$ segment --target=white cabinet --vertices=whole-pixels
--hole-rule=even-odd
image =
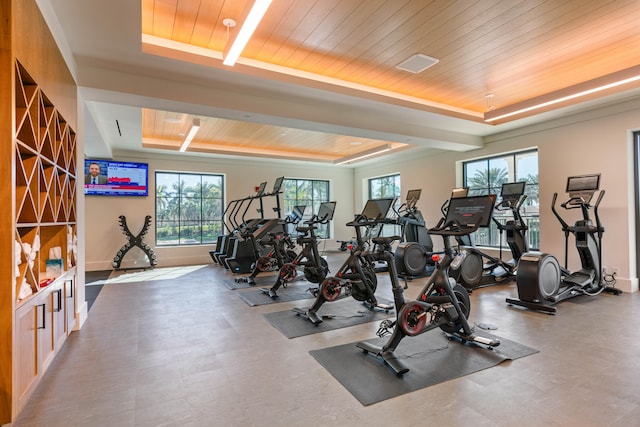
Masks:
[[[75,268],[64,274],[31,298],[23,302],[15,313],[16,337],[16,373],[17,405],[20,410],[26,403],[44,374],[49,367],[58,351],[62,348],[71,329],[69,319],[73,319],[71,325],[75,325]]]

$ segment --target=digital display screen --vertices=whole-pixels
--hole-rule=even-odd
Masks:
[[[84,169],[85,177],[84,191],[85,195],[120,196],[148,196],[148,163],[118,161],[85,159]]]

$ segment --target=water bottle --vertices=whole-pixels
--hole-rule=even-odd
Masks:
[[[466,251],[459,251],[455,256],[450,265],[450,266],[453,270],[457,270],[459,268],[463,261],[466,256]]]

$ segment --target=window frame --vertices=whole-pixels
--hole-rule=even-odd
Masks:
[[[539,173],[538,152],[537,148],[497,154],[489,156],[466,160],[461,162],[462,180],[462,186],[469,188],[469,195],[480,195],[493,193],[499,196],[502,183],[515,182],[525,180],[525,193],[527,197],[523,206],[525,211],[520,213],[528,228],[527,235],[529,250],[539,250],[540,246],[539,201]],[[492,220],[489,229],[480,229],[473,235],[477,245],[494,248],[508,248],[505,235],[501,237],[496,225]],[[532,175],[528,175],[526,179],[519,175],[518,166],[518,160],[535,153],[538,172],[535,176],[535,182],[531,181]],[[486,171],[486,186],[482,187],[469,185],[469,165],[481,163],[486,161],[486,168],[481,170]],[[499,178],[492,183],[492,168],[491,163],[504,159],[509,167],[503,180]],[[511,212],[493,212],[496,219],[503,222],[511,218]],[[481,169],[477,168],[476,173]]]
[[[224,174],[218,173],[210,173],[175,171],[161,171],[155,170],[155,179],[154,203],[155,211],[155,247],[179,247],[215,244],[218,235],[225,232],[224,218],[225,204],[225,190],[226,178]],[[158,218],[161,214],[159,207],[163,198],[169,203],[178,203],[173,207],[178,210],[167,220]],[[175,192],[171,192],[164,196],[160,195],[160,186],[164,182],[163,175],[173,175],[178,177],[172,182]],[[204,178],[209,178],[219,182],[214,184],[213,193],[218,193],[220,197],[203,197],[202,190],[207,180],[203,182]],[[195,201],[196,211],[196,217],[192,219],[187,218],[184,211],[185,206],[182,202]],[[172,228],[178,232],[175,239],[164,240],[158,237],[164,234],[164,227]],[[195,187],[190,186],[183,189],[182,182],[185,182],[187,177],[192,178],[197,177]],[[193,191],[199,185],[200,194],[196,196],[197,192],[190,195],[186,191]],[[209,214],[210,209],[214,211],[214,215]],[[198,230],[194,235],[193,230]],[[192,211],[189,215],[194,215]]]
[[[308,220],[312,215],[316,214],[321,203],[331,201],[330,192],[331,188],[329,180],[323,179],[299,178],[285,177],[283,182],[282,189],[283,212],[284,216],[291,214],[294,206],[302,205],[306,206],[303,218],[301,222]],[[315,232],[317,239],[331,239],[331,230],[330,223],[323,225],[319,225]],[[305,188],[311,190],[310,197],[304,197],[300,195],[300,191]],[[289,197],[293,187],[295,190],[295,197]]]
[[[396,198],[395,204],[393,207],[394,212],[397,212],[402,195],[401,178],[401,173],[396,173],[387,175],[367,178],[368,194],[368,199]],[[388,236],[399,235],[403,232],[401,226],[397,224],[380,224],[377,229],[372,230],[373,235]],[[379,194],[373,194],[373,189],[375,181],[381,181]],[[393,183],[390,185],[384,183],[383,180],[393,179]],[[390,195],[388,191],[391,185],[393,190]]]

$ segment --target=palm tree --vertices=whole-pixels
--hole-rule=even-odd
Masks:
[[[508,170],[505,168],[490,168],[490,169],[477,170],[474,176],[467,178],[467,184],[469,187],[469,191],[470,195],[480,195],[495,192],[504,183],[508,182]]]

